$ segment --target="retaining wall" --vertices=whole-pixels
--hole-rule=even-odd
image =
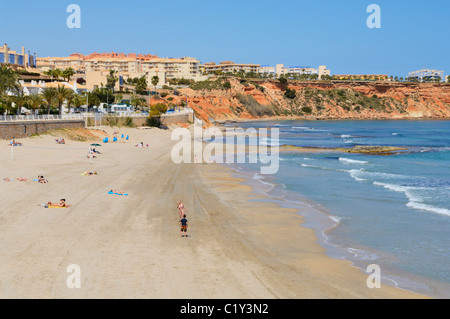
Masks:
[[[194,121],[194,113],[182,113],[184,114],[165,115],[161,115],[160,119],[161,123],[161,125],[168,125],[176,123],[193,123]]]
[[[24,138],[36,134],[40,134],[44,133],[49,130],[55,129],[76,128],[85,128],[85,120],[43,120],[41,121],[37,120],[35,121],[24,121],[4,122],[0,122],[0,139],[13,139]]]

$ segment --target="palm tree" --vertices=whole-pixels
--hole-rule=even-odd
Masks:
[[[62,70],[62,75],[67,81],[68,82],[69,82],[71,77],[75,74],[75,71],[71,68],[70,67],[68,68],[63,71]]]
[[[156,91],[156,85],[157,85],[159,81],[159,77],[157,76],[153,76],[151,79],[152,84],[155,86],[155,93]]]
[[[20,84],[18,83],[19,77],[18,73],[16,72],[7,65],[0,65],[0,99],[5,101],[6,96],[8,92],[18,92],[20,88]]]
[[[76,95],[79,95],[74,92],[74,91],[69,89],[68,91],[69,91],[66,97],[68,112],[70,113],[71,106],[74,101]]]
[[[50,114],[50,110],[52,106],[52,105],[56,99],[57,95],[57,91],[56,88],[44,88],[41,94],[42,98],[47,104],[47,114]]]
[[[28,96],[28,103],[29,105],[32,109],[34,114],[38,113],[36,112],[44,102],[44,101],[41,95],[37,94],[32,94]]]
[[[23,89],[19,89],[15,96],[12,96],[12,100],[14,103],[17,109],[17,115],[21,115],[21,111],[23,106],[28,102],[28,96],[25,95]]]
[[[58,85],[58,86],[56,89],[56,99],[58,103],[59,113],[61,116],[62,114],[62,106],[63,102],[69,98],[73,93],[74,92],[70,89],[65,88],[64,85]]]
[[[83,105],[84,104],[86,100],[84,96],[79,94],[74,94],[73,101],[73,103],[76,108],[80,108],[82,104]]]

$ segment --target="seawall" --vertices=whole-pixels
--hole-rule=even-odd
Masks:
[[[32,135],[45,133],[46,131],[55,129],[76,128],[85,128],[85,121],[82,119],[78,119],[76,120],[44,120],[22,121],[16,121],[0,122],[0,139],[16,139],[21,138],[28,137]]]

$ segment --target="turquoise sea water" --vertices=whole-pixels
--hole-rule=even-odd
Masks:
[[[357,145],[379,145],[408,147],[408,151],[390,156],[380,156],[331,152],[297,153],[281,153],[278,173],[271,175],[260,175],[258,164],[231,164],[236,173],[246,177],[250,183],[284,205],[298,208],[300,213],[308,206],[318,213],[305,216],[309,226],[316,229],[319,239],[334,257],[351,260],[355,266],[365,269],[368,264],[379,264],[385,281],[402,288],[417,291],[440,297],[450,297],[450,121],[284,121],[280,122],[255,122],[238,124],[243,128],[278,128],[280,132],[280,144],[314,147],[349,147]]]

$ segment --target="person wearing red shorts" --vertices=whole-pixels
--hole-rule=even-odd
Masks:
[[[182,219],[179,222],[181,226],[181,237],[186,236],[184,237],[188,237],[187,233],[188,221],[186,218],[186,215],[184,214]],[[183,231],[184,233],[186,235],[183,235]]]

